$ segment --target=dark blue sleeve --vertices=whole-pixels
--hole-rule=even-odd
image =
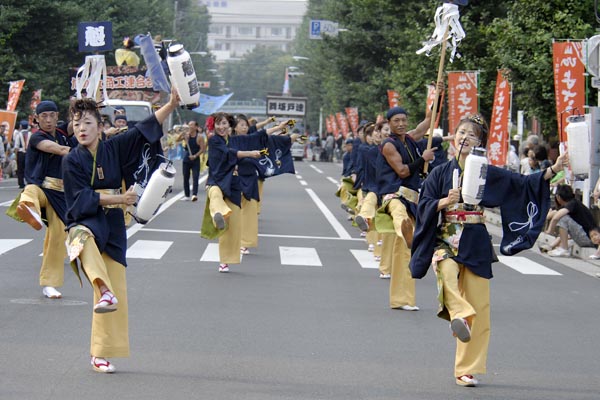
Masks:
[[[502,222],[503,235],[500,248],[501,253],[507,255],[513,255],[523,250],[531,248],[535,243],[544,226],[550,205],[550,197],[549,182],[543,178],[544,173],[538,173],[525,176],[493,166],[488,166],[486,181],[483,198],[480,204],[486,207],[500,207]]]
[[[67,221],[70,223],[80,222],[86,218],[95,217],[100,207],[99,203],[100,195],[93,190],[91,186],[91,175],[92,165],[82,165],[78,151],[73,151],[64,157],[62,163],[65,199],[67,206]]]
[[[119,155],[122,176],[128,188],[136,182],[140,183],[142,187],[145,187],[153,171],[164,161],[162,157],[162,148],[160,141],[163,134],[161,126],[153,115],[144,120],[136,123],[134,127],[126,132],[115,136],[110,141],[112,146],[115,146]]]

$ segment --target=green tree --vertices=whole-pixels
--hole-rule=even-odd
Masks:
[[[225,90],[225,92],[234,92],[233,99],[241,100],[260,99],[265,99],[268,93],[277,93],[281,94],[284,82],[286,68],[293,65],[294,61],[291,55],[274,48],[266,46],[257,46],[254,50],[250,52],[240,61],[232,61],[225,64],[221,71],[221,74],[226,86],[230,90]],[[295,88],[295,84],[292,80],[292,93],[298,94]]]
[[[597,24],[594,17],[592,0],[520,0],[510,2],[506,18],[496,20],[484,29],[489,39],[489,49],[490,59],[494,60],[500,68],[510,68],[513,87],[513,110],[527,110],[528,117],[536,117],[542,121],[543,135],[548,138],[556,136],[557,128],[553,79],[552,48],[552,39],[585,39],[594,35]],[[591,97],[586,104],[590,104]]]
[[[311,58],[303,65],[307,73],[305,80],[310,102],[308,119],[313,126],[318,120],[318,110],[322,107],[325,115],[343,110],[345,106],[358,106],[362,117],[370,119],[387,108],[386,89],[395,89],[400,92],[403,104],[410,112],[414,123],[423,117],[426,91],[424,85],[436,79],[439,60],[439,46],[432,52],[431,57],[417,56],[415,52],[433,31],[433,15],[440,2],[435,0],[417,1],[350,0],[345,2],[330,0],[311,0],[303,26],[295,44],[295,53]],[[497,69],[510,68],[514,87],[513,112],[522,109],[542,120],[545,135],[553,133],[556,126],[552,63],[552,39],[582,39],[594,35],[595,20],[592,0],[510,0],[502,2],[471,0],[468,6],[461,8],[461,23],[467,35],[458,48],[463,57],[455,59],[453,64],[446,63],[445,70],[478,70],[480,80],[480,109],[488,118],[491,114]],[[340,27],[347,29],[334,38],[326,37],[322,40],[308,40],[308,23],[309,19],[326,19],[339,22]]]
[[[130,0],[126,2],[114,0],[82,2],[71,0],[4,0],[0,7],[0,98],[7,99],[8,81],[26,79],[25,86],[17,107],[22,118],[29,114],[29,100],[33,91],[42,88],[43,98],[56,101],[62,111],[66,110],[70,91],[69,69],[82,65],[87,54],[78,52],[77,27],[80,21],[111,21],[113,26],[114,49],[120,47],[124,36],[133,37],[138,34],[150,33],[166,38],[173,35],[174,6],[172,0]],[[177,33],[185,47],[191,51],[205,51],[209,17],[205,7],[192,0],[178,0]],[[206,56],[206,60],[198,60],[200,73],[207,75],[206,69],[213,68],[212,59]],[[105,53],[107,65],[114,65],[114,52]]]

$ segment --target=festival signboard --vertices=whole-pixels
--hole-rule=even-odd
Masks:
[[[160,100],[160,92],[153,91],[153,83],[151,78],[147,75],[145,66],[138,67],[132,66],[107,66],[107,72],[106,81],[108,97],[112,99],[143,101],[147,101],[154,104]],[[76,88],[76,78],[77,68],[70,68],[71,88],[71,95],[74,96]]]

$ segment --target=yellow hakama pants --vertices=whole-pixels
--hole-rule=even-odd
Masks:
[[[368,245],[373,245],[375,249],[377,244],[379,234],[374,230],[369,230],[367,233],[366,238],[366,243],[367,241]]]
[[[396,235],[392,233],[384,233],[380,234],[382,239],[381,254],[381,262],[380,260],[379,270],[381,274],[391,274],[393,255],[394,242]]]
[[[379,258],[382,254],[382,246],[378,244],[382,239],[383,235],[378,233],[377,233],[375,245],[374,255],[375,257],[379,256]]]
[[[62,221],[48,200],[44,192],[39,186],[30,184],[26,186],[21,194],[20,202],[27,202],[33,204],[34,210],[41,216],[41,209],[44,208],[48,224],[45,234],[43,249],[43,256],[39,279],[40,286],[46,286],[59,287],[64,284],[64,261],[66,257],[66,248],[65,244],[66,236],[65,227]]]
[[[437,263],[438,276],[441,274],[444,304],[450,315],[450,319],[461,318],[469,318],[472,338],[465,344],[456,338],[455,372],[455,378],[464,375],[485,374],[490,336],[490,287],[489,280],[476,275],[463,265],[456,263],[451,257]]]
[[[390,286],[390,308],[398,308],[407,305],[412,306],[416,306],[416,296],[415,281],[412,277],[409,266],[411,255],[411,251],[407,246],[405,238],[403,237],[401,228],[402,222],[410,219],[405,206],[399,199],[394,199],[389,202],[388,208],[389,212],[393,219],[394,228],[396,232],[393,245]]]
[[[258,202],[254,199],[248,200],[242,195],[242,201],[241,216],[242,222],[241,245],[243,247],[250,248],[254,248],[258,247]]]
[[[258,182],[258,186],[259,198],[260,200],[257,205],[257,214],[259,214],[260,216],[261,208],[261,202],[263,198],[264,181],[263,179],[259,179]]]
[[[90,355],[103,358],[128,357],[130,353],[128,327],[128,306],[126,276],[126,268],[104,253],[100,253],[93,238],[85,241],[84,247],[79,255],[82,267],[93,288],[94,294],[93,305],[101,299],[101,294],[95,281],[99,279],[105,284],[118,300],[117,311],[106,313],[97,313],[93,312],[91,338]]]
[[[241,245],[241,234],[242,228],[241,209],[227,198],[224,198],[221,190],[218,186],[214,185],[209,187],[207,194],[210,200],[209,212],[212,218],[218,212],[224,216],[227,222],[227,228],[224,234],[219,237],[219,253],[220,263],[225,264],[239,264],[241,261],[240,249]]]

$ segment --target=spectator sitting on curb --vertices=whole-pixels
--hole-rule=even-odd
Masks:
[[[591,241],[597,246],[596,252],[588,257],[591,259],[596,260],[600,259],[600,227],[596,226],[591,229],[590,228],[590,233],[589,233]]]
[[[596,226],[591,211],[575,197],[572,188],[567,185],[558,185],[555,199],[557,204],[560,208],[552,214],[549,226],[546,233],[552,235],[558,225],[559,236],[554,240],[550,246],[546,245],[539,246],[542,252],[547,252],[552,257],[570,257],[568,242],[569,235],[575,243],[581,247],[594,247],[594,243],[591,238],[591,233]],[[600,244],[600,237],[597,239]]]

